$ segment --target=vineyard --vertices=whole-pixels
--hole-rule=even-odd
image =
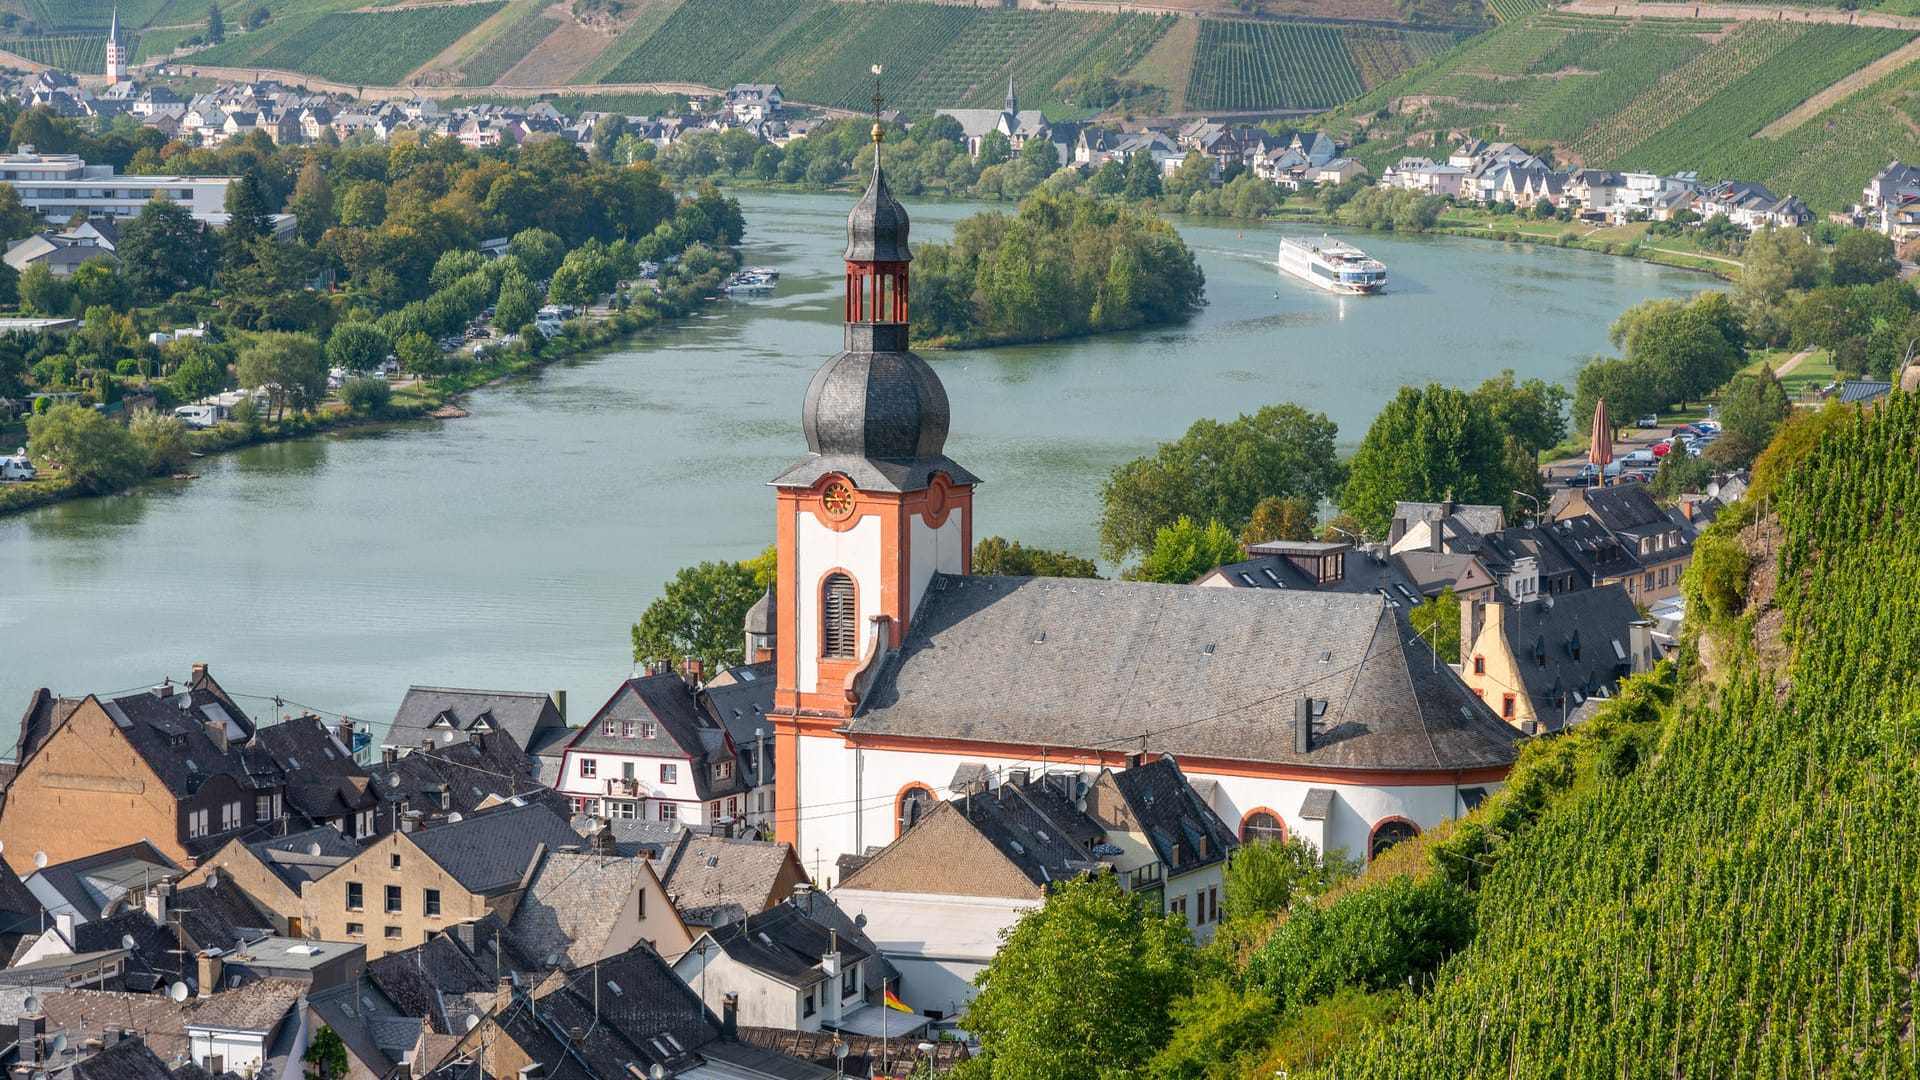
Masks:
[[[270,24],[260,32],[230,38],[226,43],[196,54],[195,61],[211,65],[254,66],[295,70],[346,83],[366,85],[399,85],[408,74],[428,62],[504,6],[504,0],[486,3],[366,12],[339,12],[310,16],[288,15]]]
[[[463,83],[469,85],[487,85],[497,80],[561,25],[559,21],[536,10],[506,28],[459,65]]]
[[[596,64],[589,72],[603,82],[688,81],[723,87],[738,82],[777,82],[791,99],[841,107],[864,108],[872,91],[871,64],[884,64],[889,103],[912,114],[941,107],[998,104],[1011,76],[1028,108],[1060,104],[1049,93],[1067,75],[1124,74],[1166,30],[1169,19],[1142,15],[1105,15],[909,4],[857,5],[815,0],[684,0],[663,20],[628,31],[642,36],[612,64]]]
[[[1443,52],[1453,41],[1448,34],[1329,24],[1205,20],[1201,23],[1198,46],[1186,89],[1186,106],[1193,109],[1236,111],[1327,108],[1354,97],[1370,86],[1387,81],[1408,68]]]
[[[1519,21],[1545,8],[1544,0],[1488,0],[1487,7],[1498,19],[1501,23],[1511,23]]]
[[[0,49],[23,57],[34,62],[70,72],[93,73],[104,71],[106,34],[90,35],[65,35],[0,41]]]
[[[1897,394],[1880,409],[1847,413],[1782,481],[1768,517],[1736,530],[1753,507],[1735,504],[1695,550],[1688,612],[1737,614],[1749,587],[1745,560],[1754,559],[1753,607],[1716,645],[1726,686],[1683,702],[1649,752],[1619,757],[1502,849],[1481,883],[1473,944],[1441,967],[1424,998],[1317,1077],[1365,1078],[1570,1077],[1914,1077],[1920,1066],[1912,1025],[1920,939],[1920,646],[1920,473],[1920,398]]]
[[[97,31],[103,33],[109,28],[117,7],[121,29],[125,32],[143,27],[154,21],[174,0],[49,0],[23,0],[24,14],[35,22],[40,29],[56,34],[65,31]],[[204,17],[206,6],[202,5],[186,17]]]
[[[1868,175],[1892,158],[1918,153],[1920,117],[1902,115],[1894,103],[1920,72],[1898,70],[1773,139],[1755,134],[1828,87],[1913,38],[1909,31],[1831,24],[1644,19],[1542,14],[1491,31],[1376,88],[1342,109],[1347,124],[1373,128],[1359,156],[1377,171],[1435,129],[1497,130],[1503,138],[1553,143],[1560,159],[1600,167],[1700,172],[1705,177],[1760,181],[1783,194],[1795,194],[1819,211],[1850,206]],[[1380,121],[1372,115],[1384,108],[1399,114]]]

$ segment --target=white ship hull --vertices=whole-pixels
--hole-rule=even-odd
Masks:
[[[1353,246],[1328,238],[1319,241],[1285,238],[1280,241],[1277,261],[1280,271],[1327,291],[1345,295],[1361,295],[1381,292],[1386,287],[1387,271],[1384,265]]]

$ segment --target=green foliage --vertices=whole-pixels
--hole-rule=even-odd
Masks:
[[[323,1025],[314,1034],[302,1059],[310,1068],[305,1069],[305,1076],[310,1080],[337,1080],[346,1075],[348,1068],[348,1055],[343,1040],[330,1026]]]
[[[59,467],[70,480],[96,495],[108,493],[131,485],[144,474],[146,463],[142,450],[126,427],[87,406],[63,401],[28,419],[28,452],[35,461]]]
[[[1247,547],[1269,541],[1306,541],[1312,539],[1316,515],[1314,504],[1306,498],[1296,497],[1268,496],[1256,505],[1247,523],[1240,531],[1240,542]]]
[[[446,357],[433,338],[423,331],[412,331],[395,339],[394,348],[398,361],[404,370],[417,374],[438,374],[444,363]]]
[[[1474,903],[1470,893],[1444,878],[1397,876],[1352,892],[1325,906],[1309,905],[1295,910],[1247,964],[1246,985],[1271,992],[1283,1010],[1291,1010],[1327,996],[1343,986],[1376,991],[1404,984],[1408,976],[1426,976],[1472,939]]]
[[[391,402],[392,392],[391,385],[385,377],[378,375],[368,375],[344,380],[339,391],[342,403],[355,415],[379,415],[385,411]]]
[[[1172,1031],[1167,1041],[1146,1063],[1144,1074],[1162,1080],[1231,1080],[1248,1074],[1261,1043],[1270,1035],[1278,1013],[1274,997],[1259,990],[1242,991],[1225,982],[1207,981],[1173,1003],[1170,1010]]]
[[[743,661],[745,615],[766,590],[767,583],[757,579],[755,568],[747,563],[710,561],[682,569],[662,587],[662,595],[648,606],[630,632],[635,662],[664,659],[677,663],[687,655],[701,661],[709,672]]]
[[[1870,284],[1897,276],[1899,269],[1892,239],[1877,232],[1865,229],[1846,229],[1836,241],[1831,257],[1831,280],[1834,285],[1844,286]]]
[[[278,416],[289,408],[302,411],[312,409],[325,395],[327,387],[327,362],[319,342],[309,335],[290,333],[262,333],[240,350],[236,368],[239,385],[246,389],[260,388],[266,391],[270,405]]]
[[[1493,423],[1486,408],[1468,393],[1431,383],[1425,388],[1404,387],[1376,418],[1349,465],[1350,475],[1340,497],[1341,509],[1359,521],[1370,536],[1385,536],[1395,501],[1437,502],[1447,499],[1468,503],[1508,504],[1511,478],[1504,463],[1504,436]]]
[[[31,265],[21,273],[17,286],[17,291],[24,315],[59,316],[65,314],[69,308],[71,295],[67,282],[55,278],[46,264],[42,262]]]
[[[503,328],[517,328],[532,321],[540,305],[539,293],[525,275],[516,269],[510,269],[502,275],[494,310],[494,325]]]
[[[1662,457],[1653,479],[1648,486],[1649,492],[1658,498],[1675,499],[1683,493],[1703,491],[1712,478],[1712,467],[1703,459],[1682,451],[1671,451]]]
[[[1763,365],[1757,373],[1737,375],[1730,383],[1719,407],[1718,415],[1726,437],[1739,436],[1748,441],[1756,452],[1771,441],[1776,430],[1793,409],[1770,365]],[[1729,462],[1743,468],[1749,461]]]
[[[983,538],[975,544],[972,555],[971,573],[983,576],[1029,576],[1083,578],[1099,578],[1094,561],[1065,552],[1023,547],[1018,541],[1009,542],[1000,536]]]
[[[1146,554],[1140,567],[1128,575],[1134,580],[1176,584],[1189,584],[1214,568],[1227,563],[1239,561],[1243,556],[1238,540],[1233,531],[1217,520],[1208,520],[1204,526],[1183,514],[1169,525],[1158,530],[1152,547]]]
[[[1189,988],[1192,951],[1184,919],[1162,914],[1122,890],[1110,874],[1055,886],[1041,908],[1024,913],[1006,935],[1003,947],[975,980],[980,990],[963,1015],[964,1028],[981,1042],[980,1054],[954,1069],[955,1080],[1046,1080],[1057,1077],[1130,1076],[1167,1042],[1170,1006]]]
[[[226,367],[230,359],[227,349],[210,344],[201,339],[186,339],[175,342],[168,350],[168,357],[173,369],[168,381],[174,397],[180,401],[194,401],[219,391],[226,384]]]
[[[1159,530],[1181,517],[1217,521],[1234,530],[1246,526],[1262,500],[1270,497],[1297,498],[1313,504],[1337,491],[1343,476],[1335,449],[1338,427],[1322,413],[1311,413],[1293,404],[1270,405],[1225,423],[1209,419],[1197,420],[1180,439],[1159,445],[1153,457],[1136,459],[1115,468],[1101,486],[1102,514],[1100,529],[1103,555],[1116,562],[1151,549]]]
[[[1312,901],[1358,872],[1360,866],[1346,859],[1343,852],[1322,853],[1316,846],[1298,838],[1290,837],[1284,840],[1247,841],[1234,853],[1225,875],[1223,910],[1227,922],[1240,923],[1270,918],[1288,911],[1296,901]]]
[[[363,322],[348,322],[336,326],[327,340],[326,357],[329,364],[351,373],[377,371],[392,348],[392,344],[386,335],[374,324]]]
[[[157,476],[171,475],[187,463],[190,457],[186,425],[180,418],[143,408],[130,417],[128,432],[139,451],[146,475]]]
[[[1357,96],[1366,88],[1345,37],[1350,29],[1330,24],[1204,20],[1200,26],[1199,40],[1185,93],[1188,108],[1230,110],[1326,108]]]
[[[1428,598],[1407,613],[1415,631],[1423,640],[1422,650],[1437,650],[1440,661],[1449,664],[1461,663],[1461,616],[1459,599],[1450,586],[1443,589],[1437,596]]]
[[[195,62],[292,69],[354,85],[399,85],[411,71],[431,60],[506,5],[500,0],[447,6],[327,13],[316,17],[284,19],[280,30],[238,36],[221,46],[196,54]]]
[[[507,254],[518,259],[527,276],[535,280],[549,279],[560,265],[566,255],[566,247],[560,237],[543,229],[531,228],[517,233],[510,239],[506,250]]]
[[[1013,218],[997,212],[977,214],[959,223],[949,244],[923,246],[917,254],[913,332],[917,339],[966,344],[1045,340],[1162,324],[1184,318],[1203,303],[1204,277],[1191,251],[1173,228],[1156,215],[1082,196],[1038,194],[1026,200]]]
[[[123,261],[123,273],[138,298],[148,301],[164,299],[175,293],[208,283],[214,256],[207,236],[187,208],[166,198],[155,198],[121,228],[117,253]]]

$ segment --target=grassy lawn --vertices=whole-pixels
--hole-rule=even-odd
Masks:
[[[1837,374],[1829,350],[1817,350],[1790,373],[1779,379],[1789,398],[1802,403],[1817,402],[1814,392],[1837,379]],[[1787,363],[1795,353],[1790,349],[1779,349],[1756,354],[1753,359],[1742,371],[1746,373],[1757,373],[1763,363],[1778,369]]]

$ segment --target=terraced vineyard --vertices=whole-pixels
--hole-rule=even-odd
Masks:
[[[1186,91],[1188,108],[1210,110],[1302,109],[1328,107],[1357,96],[1366,86],[1338,27],[1327,25],[1210,20],[1202,24],[1199,46]]]
[[[14,53],[34,62],[71,72],[96,73],[104,70],[106,34],[90,35],[64,35],[0,41],[0,50]]]
[[[603,82],[685,81],[723,87],[741,81],[776,82],[794,100],[851,108],[865,107],[872,89],[871,64],[884,64],[889,103],[912,114],[951,105],[999,103],[1010,75],[1028,107],[1056,104],[1049,92],[1067,75],[1099,73],[1120,76],[1140,59],[1170,24],[1167,18],[1139,15],[1107,15],[905,4],[861,5],[814,0],[684,0],[663,20],[628,32],[644,35],[613,64],[597,64],[588,72]],[[640,19],[650,23],[651,8]]]
[[[462,82],[472,85],[487,85],[497,80],[561,25],[557,19],[535,11],[507,28],[459,65],[463,76]]]
[[[366,12],[339,12],[310,16],[288,15],[259,32],[230,38],[226,43],[195,55],[195,61],[210,65],[255,66],[295,70],[346,83],[369,85],[397,85],[411,72],[426,63],[506,5],[503,0],[485,3]]]
[[[1920,67],[1897,71],[1774,138],[1756,135],[1770,123],[1914,37],[1909,31],[1831,24],[1640,19],[1544,14],[1500,27],[1377,88],[1339,110],[1347,131],[1363,122],[1373,130],[1358,154],[1376,170],[1424,142],[1428,133],[1458,128],[1499,131],[1501,138],[1556,143],[1560,159],[1595,166],[1700,172],[1704,177],[1760,181],[1782,194],[1797,194],[1817,211],[1836,210],[1857,201],[1859,186],[1889,159],[1920,153],[1920,105],[1902,112],[1900,101],[1920,102]],[[1383,122],[1372,118],[1383,107],[1396,114]]]
[[[53,0],[25,0],[23,5],[26,15],[34,21],[41,30],[56,33],[64,31],[87,30],[107,31],[117,7],[121,27],[125,30],[137,29],[155,21],[175,0]],[[205,18],[205,5],[201,4],[185,18]]]

